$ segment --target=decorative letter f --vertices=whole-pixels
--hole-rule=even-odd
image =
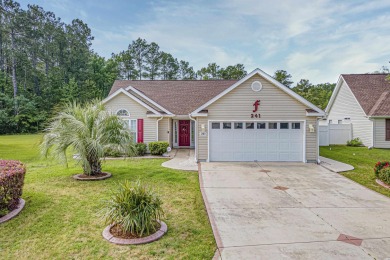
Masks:
[[[253,105],[255,107],[253,111],[254,112],[256,112],[257,111],[260,104],[260,100],[256,100]]]

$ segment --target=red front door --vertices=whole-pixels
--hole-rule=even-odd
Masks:
[[[179,120],[179,146],[190,146],[190,120]]]

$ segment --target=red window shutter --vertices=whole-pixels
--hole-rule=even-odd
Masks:
[[[143,143],[144,128],[143,125],[143,119],[137,119],[137,143]]]
[[[390,141],[390,119],[386,119],[385,123],[386,125],[385,130],[386,134],[385,138],[387,138],[384,140],[389,141]]]

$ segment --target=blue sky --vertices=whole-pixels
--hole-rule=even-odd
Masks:
[[[52,11],[66,23],[75,18],[80,18],[89,25],[95,38],[93,42],[93,49],[102,56],[106,57],[125,49],[131,41],[139,37],[144,38],[149,42],[154,41],[159,44],[161,49],[172,54],[179,59],[187,60],[196,70],[212,61],[221,66],[243,63],[248,71],[259,68],[270,74],[279,69],[287,70],[292,75],[295,82],[304,77],[315,83],[336,82],[340,73],[364,73],[379,70],[383,65],[388,66],[390,59],[390,0],[352,0],[348,1],[326,0],[228,0],[146,1],[112,0],[108,1],[94,0],[25,0],[19,1],[24,9],[29,4],[38,4],[46,10]]]

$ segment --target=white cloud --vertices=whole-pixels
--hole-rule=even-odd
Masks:
[[[222,66],[238,63],[243,63],[249,72],[253,68],[259,67],[271,74],[277,69],[285,69],[293,75],[295,81],[305,77],[315,83],[336,81],[339,73],[353,73],[374,71],[385,65],[390,58],[390,30],[388,26],[390,15],[390,2],[381,0],[375,1],[353,1],[343,2],[327,0],[314,0],[309,2],[305,0],[284,1],[280,0],[271,1],[247,0],[220,0],[216,2],[208,1],[201,2],[197,1],[175,2],[157,1],[151,3],[142,15],[142,21],[137,23],[128,22],[132,26],[120,24],[114,28],[104,30],[92,28],[95,36],[94,48],[108,56],[113,52],[118,52],[126,48],[129,43],[139,37],[158,43],[162,50],[172,53],[176,58],[186,60],[197,69],[213,61]]]

